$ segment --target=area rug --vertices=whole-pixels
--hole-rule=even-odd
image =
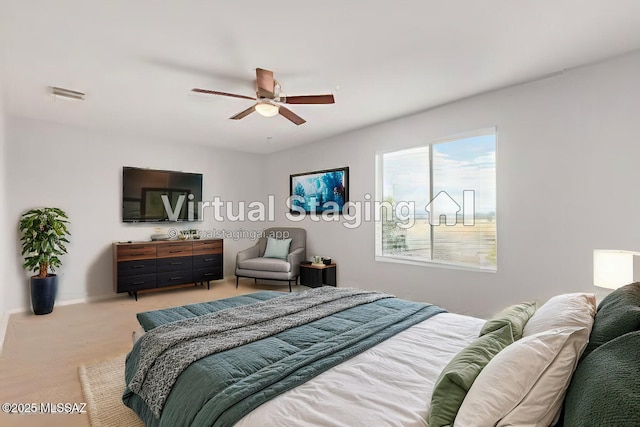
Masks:
[[[92,427],[144,427],[143,423],[134,412],[123,404],[122,397],[125,387],[124,374],[125,354],[116,358],[89,365],[83,365],[79,367],[79,375],[83,393]]]

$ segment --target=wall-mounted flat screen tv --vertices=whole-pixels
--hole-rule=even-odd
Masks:
[[[122,222],[131,222],[198,221],[202,220],[199,207],[202,201],[202,174],[162,170],[156,170],[124,166],[122,180],[123,185],[122,200]]]

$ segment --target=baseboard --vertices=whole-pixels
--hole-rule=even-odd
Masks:
[[[8,325],[9,318],[10,314],[5,312],[0,320],[0,354],[2,354],[3,345],[6,332]]]
[[[68,300],[60,301],[55,301],[54,307],[57,306],[62,306],[78,304],[87,302],[87,298],[81,298],[77,299]]]

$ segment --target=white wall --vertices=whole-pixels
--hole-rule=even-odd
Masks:
[[[413,146],[463,132],[493,126],[498,128],[498,272],[494,274],[374,262],[374,224],[366,223],[352,231],[337,223],[313,223],[307,218],[300,225],[308,230],[308,254],[330,255],[337,261],[339,285],[381,289],[402,297],[433,302],[453,311],[487,317],[509,303],[535,299],[541,302],[559,292],[592,291],[592,249],[599,248],[639,250],[640,228],[636,225],[640,204],[637,194],[640,122],[640,52],[629,56],[571,71],[556,77],[467,99],[410,117],[395,120],[318,143],[265,156],[258,156],[189,145],[179,141],[160,141],[85,130],[14,117],[5,119],[5,177],[3,237],[5,280],[0,285],[1,309],[29,308],[27,274],[21,268],[17,229],[19,215],[33,206],[59,206],[71,216],[72,242],[63,263],[59,301],[112,294],[111,241],[147,239],[156,225],[127,225],[120,222],[120,178],[122,165],[203,172],[205,198],[219,195],[225,200],[242,201],[264,200],[267,194],[275,194],[279,225],[286,224],[284,202],[289,192],[289,174],[342,166],[350,166],[350,200],[359,200],[374,192],[374,160],[376,151]],[[227,239],[225,243],[225,275],[232,276],[235,253],[252,242]],[[208,215],[202,229],[259,229],[273,224],[214,222]]]
[[[5,192],[6,180],[5,176],[6,170],[5,148],[6,144],[5,131],[5,123],[4,104],[2,87],[0,85],[0,224],[6,224],[5,212],[6,202]],[[7,267],[7,263],[6,259],[10,245],[8,239],[0,239],[0,273],[4,278]],[[10,308],[7,302],[7,297],[4,287],[0,286],[0,338],[5,333],[2,327],[2,315]],[[3,342],[1,338],[0,343]]]
[[[374,160],[376,151],[415,146],[467,131],[496,125],[498,132],[497,176],[498,218],[498,270],[496,274],[374,262],[374,224],[369,222],[352,231],[339,223],[313,222],[308,218],[300,224],[308,230],[308,254],[330,255],[337,263],[339,285],[379,289],[407,298],[433,302],[451,311],[488,316],[508,304],[526,300],[544,301],[558,292],[597,291],[592,285],[592,250],[598,248],[640,250],[640,197],[638,193],[640,146],[640,52],[625,57],[567,72],[552,78],[467,99],[410,117],[395,120],[308,146],[273,154],[268,157],[269,189],[282,201],[288,196],[289,174],[343,166],[350,166],[350,199],[361,201],[366,193],[374,195]],[[278,222],[286,223],[284,207],[278,210]]]
[[[203,200],[209,200],[218,194],[222,200],[241,201],[263,200],[264,196],[262,157],[254,155],[190,145],[177,141],[163,141],[113,134],[102,134],[71,127],[14,117],[7,117],[6,159],[8,186],[5,198],[7,211],[4,223],[3,243],[9,242],[13,256],[7,257],[7,274],[0,287],[4,288],[6,309],[29,308],[28,274],[21,269],[17,225],[21,213],[33,207],[54,206],[66,211],[70,219],[71,243],[68,247],[68,254],[64,255],[57,302],[112,294],[112,241],[147,240],[158,224],[122,224],[121,219],[121,177],[123,165],[203,173]],[[210,230],[260,229],[264,224],[246,223],[214,222],[211,211],[205,211],[205,222],[194,225],[199,229]],[[250,241],[225,239],[225,275],[232,276],[236,251],[251,245]],[[177,228],[191,228],[194,224],[183,224]]]

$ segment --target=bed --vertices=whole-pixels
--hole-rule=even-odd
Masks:
[[[620,364],[619,374],[625,377],[624,386],[610,392],[615,396],[625,394],[625,405],[612,405],[600,414],[592,407],[603,407],[601,395],[588,386],[592,371],[601,369],[603,363],[617,363],[618,349],[636,344],[634,335],[623,345],[620,338],[640,329],[640,314],[635,325],[629,319],[629,308],[640,307],[638,283],[607,297],[596,314],[595,295],[583,293],[558,295],[539,307],[533,302],[514,304],[487,320],[452,313],[431,304],[403,300],[383,293],[356,289],[325,287],[294,294],[264,291],[248,295],[137,314],[144,333],[127,357],[123,401],[149,426],[428,426],[553,425],[640,425],[628,410],[637,410],[638,376],[628,379],[629,369],[638,369],[636,352],[626,353],[631,360]],[[618,327],[617,315],[630,325]],[[598,339],[589,343],[592,328]],[[603,329],[595,321],[602,317]],[[616,415],[616,424],[607,424]]]

